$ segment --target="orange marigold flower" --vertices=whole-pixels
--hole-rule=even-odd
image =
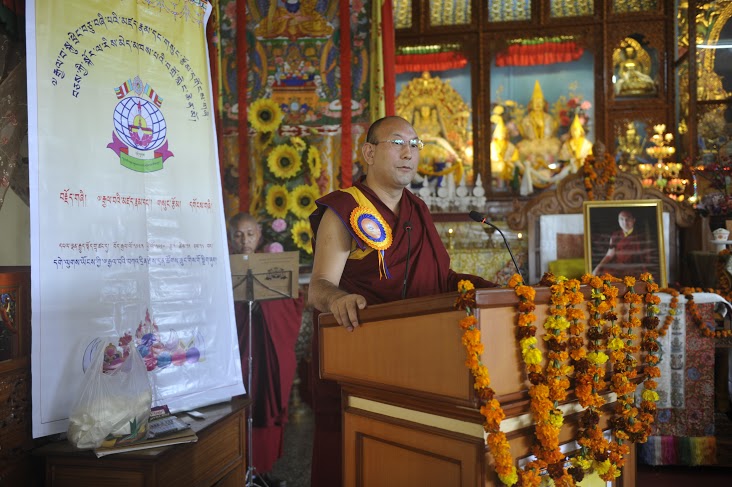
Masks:
[[[467,329],[477,324],[477,319],[474,315],[470,315],[465,317],[460,320],[459,324],[462,329]]]

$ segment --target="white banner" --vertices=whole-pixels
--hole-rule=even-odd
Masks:
[[[120,346],[133,341],[145,360],[154,389],[155,404],[167,403],[173,411],[221,401],[244,392],[234,316],[205,29],[211,6],[203,1],[160,2],[149,0],[39,0],[27,2],[28,84],[31,210],[33,437],[63,432],[88,359],[97,345],[108,347],[106,365],[113,368],[119,360]]]

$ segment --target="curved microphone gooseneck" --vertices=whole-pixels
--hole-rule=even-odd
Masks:
[[[485,224],[497,230],[503,239],[505,245],[509,253],[517,272],[523,281],[523,277],[519,267],[510,248],[506,238],[501,230],[495,225],[488,221],[486,217],[476,211],[470,211],[469,215],[471,219],[477,222]]]
[[[404,280],[402,294],[402,299],[405,299],[406,295],[408,278],[409,274],[409,269],[411,246],[411,225],[409,221],[404,223],[403,227],[407,234],[408,244],[406,259],[406,267]]]

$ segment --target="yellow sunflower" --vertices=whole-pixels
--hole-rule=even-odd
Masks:
[[[254,148],[257,153],[261,154],[272,142],[274,138],[274,132],[257,132],[254,138]]]
[[[269,189],[266,196],[266,204],[265,209],[268,214],[275,218],[285,218],[288,212],[289,193],[286,187],[282,185],[272,185]]]
[[[284,115],[277,103],[270,99],[263,98],[255,101],[249,106],[248,120],[254,129],[261,132],[274,132],[280,125]]]
[[[320,196],[319,188],[315,185],[300,185],[292,190],[290,194],[290,208],[293,214],[302,219],[307,219],[311,213],[315,210],[316,206],[315,200]]]
[[[320,152],[315,146],[311,146],[308,152],[307,162],[311,175],[315,178],[319,177],[322,170]]]
[[[297,247],[309,254],[313,252],[311,243],[312,235],[311,228],[307,220],[299,220],[292,226],[291,233],[292,239]]]
[[[302,163],[301,158],[297,150],[292,145],[281,145],[274,148],[270,153],[267,159],[268,168],[272,172],[274,176],[280,179],[289,179],[297,175],[300,171],[302,167]]]
[[[299,137],[292,137],[290,140],[290,144],[294,147],[295,147],[298,152],[302,152],[307,146],[306,142],[303,139]]]

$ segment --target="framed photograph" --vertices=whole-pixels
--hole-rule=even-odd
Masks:
[[[621,279],[626,276],[638,277],[645,272],[650,272],[656,282],[662,287],[667,287],[667,281],[662,204],[660,200],[613,200],[609,201],[586,201],[583,205],[585,235],[584,239],[585,251],[585,271],[594,275],[610,274]]]

